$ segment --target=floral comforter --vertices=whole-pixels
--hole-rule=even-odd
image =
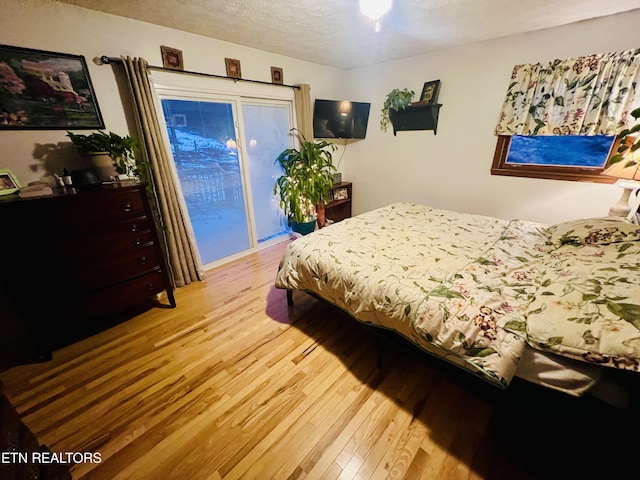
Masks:
[[[514,375],[526,344],[538,349],[587,362],[638,371],[640,363],[640,227],[615,219],[593,219],[551,226],[518,220],[508,220],[436,209],[410,203],[396,203],[343,221],[297,239],[288,246],[276,277],[276,288],[310,291],[341,308],[359,321],[393,330],[424,349],[480,376],[498,386],[507,387]]]

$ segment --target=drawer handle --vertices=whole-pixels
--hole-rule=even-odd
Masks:
[[[134,239],[134,245],[136,246],[140,246],[142,243],[141,239],[139,237],[136,237],[135,241]]]
[[[147,291],[153,291],[154,289],[154,284],[151,282],[150,282],[146,284],[145,287]]]
[[[148,259],[147,258],[146,256],[142,256],[141,258],[140,256],[140,263],[142,264],[146,263]]]
[[[122,210],[125,212],[129,212],[131,211],[133,207],[132,203],[128,202],[122,205]]]
[[[131,227],[131,232],[137,232],[138,230],[138,225],[136,224],[132,224]]]

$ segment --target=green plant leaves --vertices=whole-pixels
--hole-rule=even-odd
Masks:
[[[381,111],[381,115],[380,126],[382,130],[386,132],[390,123],[389,112],[390,109],[399,110],[404,109],[412,102],[415,92],[405,88],[401,90],[396,88],[394,89],[388,94]]]
[[[136,138],[128,136],[121,136],[113,132],[98,131],[90,134],[77,134],[67,131],[67,135],[70,139],[75,149],[81,154],[98,153],[105,152],[110,155],[118,172],[122,174],[133,175],[139,178],[146,176],[148,168],[143,161],[136,159],[136,152],[142,147]]]
[[[273,193],[280,193],[280,206],[286,215],[298,223],[310,220],[316,204],[324,201],[329,193],[333,184],[333,174],[337,168],[333,165],[332,152],[337,149],[336,145],[324,140],[309,141],[299,132],[300,149],[290,148],[286,149],[276,158],[275,163],[279,164],[283,170],[283,174],[275,181]]]

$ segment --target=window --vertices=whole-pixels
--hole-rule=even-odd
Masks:
[[[603,183],[615,183],[614,178],[601,175],[613,150],[614,136],[604,135],[575,135],[555,136],[537,135],[533,136],[519,135],[510,136],[500,135],[498,140],[491,171],[493,175],[515,176]]]
[[[499,138],[492,168],[492,174],[607,183],[613,183],[613,179],[600,175],[607,163],[614,141],[614,136],[628,126],[632,111],[637,107],[638,97],[636,88],[640,83],[640,49],[632,49],[621,52],[603,53],[538,63],[514,65],[495,131]]]

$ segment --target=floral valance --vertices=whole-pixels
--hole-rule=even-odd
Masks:
[[[635,121],[628,113],[640,105],[640,100],[636,87],[640,77],[640,48],[617,53],[597,54],[564,60],[556,60],[546,63],[516,65],[513,70],[510,83],[495,131],[496,135],[615,135],[621,128],[630,126]]]

